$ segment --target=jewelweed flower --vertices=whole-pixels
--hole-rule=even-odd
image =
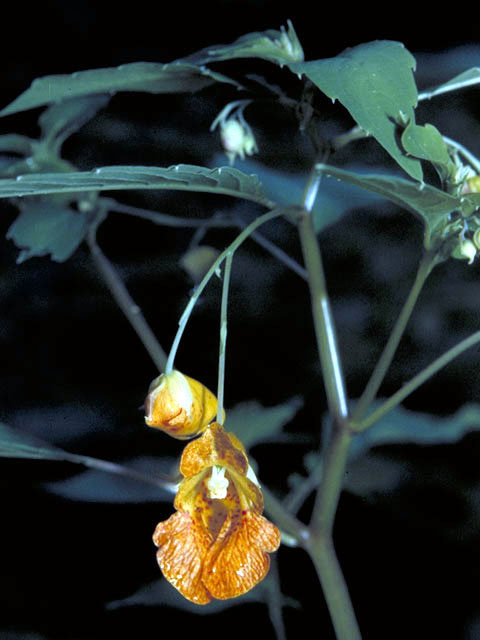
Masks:
[[[214,418],[217,411],[217,400],[214,394],[201,383],[183,374],[176,369],[168,374],[161,374],[151,383],[145,403],[145,421],[148,426],[158,428],[178,439],[185,439],[200,434]]]
[[[237,438],[216,422],[208,426],[202,436],[186,446],[180,462],[180,471],[184,478],[180,484],[174,502],[177,511],[167,520],[158,524],[152,538],[158,547],[157,560],[164,577],[186,598],[197,604],[208,604],[213,598],[226,599],[236,597],[248,591],[263,579],[268,571],[270,562],[268,553],[275,551],[280,543],[280,531],[263,516],[263,496],[257,483],[252,480],[245,448]]]
[[[254,135],[250,127],[243,118],[237,118],[233,117],[221,122],[220,133],[222,144],[230,163],[233,164],[237,155],[243,160],[246,155],[253,155],[258,149]]]

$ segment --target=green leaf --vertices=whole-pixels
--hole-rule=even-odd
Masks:
[[[7,198],[19,196],[90,191],[137,189],[164,189],[214,193],[249,199],[268,207],[274,206],[264,195],[261,184],[256,176],[249,176],[236,169],[229,167],[222,167],[213,169],[197,166],[179,164],[167,168],[140,166],[113,166],[100,168],[85,172],[24,174],[15,179],[0,179],[0,198]]]
[[[61,101],[52,105],[43,112],[39,118],[39,124],[41,128],[42,137],[49,148],[56,151],[67,138],[80,128],[93,117],[102,108],[107,105],[110,99],[110,95],[106,94],[94,94]]]
[[[456,76],[447,82],[420,93],[418,97],[420,100],[429,99],[437,95],[475,85],[480,83],[480,67],[473,67]]]
[[[429,124],[422,126],[417,125],[412,122],[405,129],[401,137],[401,141],[406,153],[414,157],[431,162],[435,167],[443,180],[455,175],[455,165],[450,157],[447,146],[441,134],[433,125]]]
[[[109,470],[99,467],[85,470],[70,477],[42,484],[42,488],[50,493],[75,501],[98,503],[120,504],[153,502],[158,503],[163,501],[172,502],[174,491],[173,487],[160,487],[154,483],[148,484],[130,476],[125,473],[104,473]],[[122,465],[126,465],[129,471],[133,470],[155,478],[160,469],[174,468],[176,461],[172,459],[153,457],[142,456],[122,461]],[[91,458],[86,461],[91,467]]]
[[[465,198],[457,198],[432,186],[422,183],[416,183],[393,175],[371,174],[361,174],[347,171],[327,165],[319,164],[318,169],[329,176],[377,193],[397,204],[408,209],[419,216],[425,225],[425,233],[424,244],[427,249],[433,248],[449,221],[448,215],[455,210],[462,209],[467,204]]]
[[[169,64],[138,62],[122,65],[117,67],[80,71],[70,74],[44,76],[33,81],[30,87],[0,112],[0,117],[65,100],[87,95],[108,93],[112,95],[120,91],[134,91],[156,93],[194,92],[217,82],[239,85],[225,76],[211,71],[204,67],[184,62],[174,62]]]
[[[368,206],[379,201],[379,197],[371,191],[358,188],[345,182],[331,181],[325,181],[318,194],[312,211],[315,230],[317,233],[336,222],[348,211],[354,208]],[[249,158],[236,161],[237,167],[245,173],[257,175],[261,182],[266,196],[275,200],[277,205],[286,207],[297,205],[302,199],[308,175],[303,173],[293,173],[266,166]],[[215,157],[216,164],[220,162],[221,154]]]
[[[178,480],[177,476],[171,476],[159,473],[156,469],[153,473],[151,460],[140,458],[131,468],[116,463],[82,455],[73,454],[45,442],[27,433],[0,423],[0,457],[16,459],[27,459],[60,461],[78,464],[103,473],[119,475],[123,478],[118,483],[123,485],[124,489],[129,486],[127,481],[133,480],[137,483],[145,483],[156,488],[159,500],[165,498],[164,492],[175,493]],[[86,474],[87,484],[83,487],[85,491],[83,498],[88,499],[88,492],[91,488],[92,474]],[[74,493],[78,486],[74,479],[71,485],[66,481],[67,486],[66,493],[70,490]],[[107,483],[107,500],[112,497],[112,486],[115,485],[118,489],[118,484]],[[100,482],[100,476],[93,475],[98,487]],[[84,474],[80,474],[80,479],[85,478]],[[136,491],[130,486],[130,491]],[[61,487],[58,491],[61,495]],[[82,497],[76,494],[76,498]]]
[[[206,64],[213,62],[238,58],[260,58],[282,65],[287,63],[303,61],[304,57],[303,50],[292,23],[288,21],[288,30],[283,27],[279,30],[268,30],[264,32],[254,32],[242,36],[229,45],[214,45],[201,50],[181,60],[197,64]]]
[[[428,414],[410,411],[400,406],[391,411],[377,423],[354,438],[350,452],[352,457],[357,457],[372,448],[380,445],[399,444],[438,445],[459,442],[467,433],[480,430],[480,404],[467,404],[452,415],[445,418],[439,418]]]
[[[85,214],[71,209],[67,206],[63,207],[55,204],[46,199],[38,202],[30,202],[22,207],[22,211],[10,227],[6,235],[7,239],[13,240],[17,247],[22,249],[17,259],[17,263],[21,263],[32,257],[50,255],[53,261],[62,262],[68,259],[78,247],[83,240],[87,231],[87,219]]]
[[[248,449],[262,442],[285,441],[285,435],[281,435],[282,428],[292,420],[302,405],[301,399],[295,397],[285,403],[272,407],[265,407],[256,401],[248,401],[238,404],[227,412],[225,426],[228,431],[232,431],[237,435],[244,445]]]
[[[288,66],[293,72],[306,75],[317,87],[333,100],[338,99],[350,113],[359,126],[376,139],[405,171],[416,180],[422,180],[422,171],[420,163],[417,159],[405,155],[399,145],[396,137],[398,124],[402,126],[414,121],[414,111],[417,101],[417,91],[412,72],[415,67],[415,60],[401,43],[389,41],[377,41],[360,45],[346,50],[335,58],[292,64]]]

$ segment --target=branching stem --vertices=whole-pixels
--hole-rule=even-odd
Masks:
[[[306,547],[315,566],[321,583],[338,640],[362,640],[346,584],[333,546],[332,535],[333,524],[343,482],[348,451],[352,437],[348,422],[348,404],[332,312],[327,290],[320,251],[313,224],[312,211],[322,176],[313,170],[306,187],[303,202],[303,212],[299,221],[299,234],[310,287],[313,320],[332,426],[324,449],[322,467],[322,481],[317,491]]]
[[[373,412],[361,421],[357,423],[352,422],[351,427],[355,432],[362,432],[374,424],[391,410],[402,402],[413,392],[454,359],[473,346],[480,343],[480,331],[473,334],[456,345],[434,361],[408,382],[392,396]]]
[[[359,420],[366,412],[375,398],[379,388],[388,370],[411,315],[419,295],[428,276],[437,262],[437,254],[433,252],[426,252],[420,262],[414,283],[404,304],[384,349],[378,361],[363,393],[358,402],[353,412],[352,417],[353,420]]]

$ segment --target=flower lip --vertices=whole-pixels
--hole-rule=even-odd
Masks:
[[[157,561],[166,579],[188,599],[196,604],[206,604],[213,599],[226,599],[236,597],[248,591],[264,578],[268,571],[270,562],[268,554],[276,550],[280,543],[280,534],[276,526],[262,516],[263,506],[262,494],[249,469],[248,460],[243,446],[233,434],[227,433],[219,423],[210,424],[200,438],[188,444],[182,456],[180,470],[184,478],[179,486],[174,505],[177,511],[167,521],[158,523],[153,539],[158,548]]]

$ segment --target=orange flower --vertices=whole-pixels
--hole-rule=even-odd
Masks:
[[[278,529],[263,516],[263,498],[258,485],[249,478],[248,460],[243,446],[233,434],[227,433],[219,423],[213,423],[206,429],[201,437],[186,446],[180,462],[180,470],[184,478],[180,484],[174,504],[177,511],[167,520],[158,524],[152,538],[158,547],[157,559],[164,576],[187,599],[197,604],[206,604],[214,598],[226,599],[238,596],[248,591],[264,578],[268,571],[270,562],[267,553],[275,551],[281,542]]]
[[[167,374],[161,374],[151,383],[145,403],[145,421],[148,426],[159,428],[175,438],[184,439],[192,437],[202,432],[217,414],[217,399],[203,384],[175,370]]]

